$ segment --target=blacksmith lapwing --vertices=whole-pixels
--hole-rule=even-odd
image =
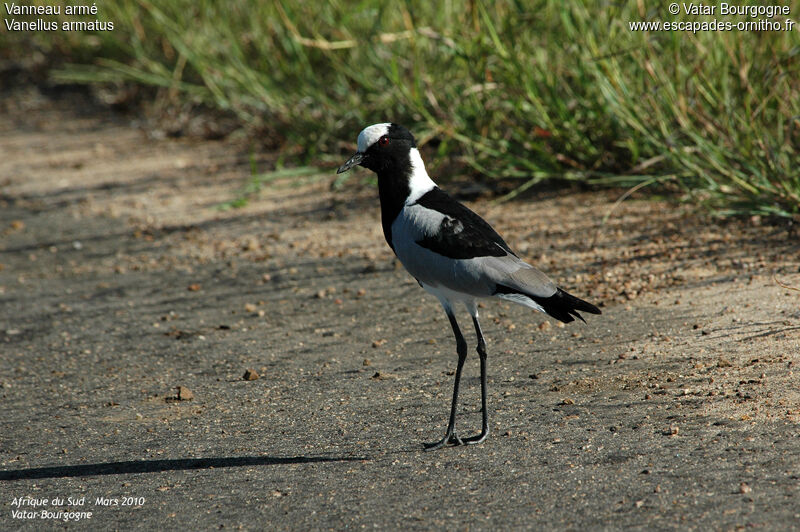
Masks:
[[[489,224],[472,211],[440,189],[428,175],[412,134],[405,127],[392,123],[379,123],[363,129],[357,138],[357,152],[339,168],[337,173],[343,173],[358,164],[377,173],[383,231],[387,242],[406,269],[424,289],[437,297],[446,312],[456,339],[458,359],[448,427],[444,439],[424,446],[431,451],[447,444],[460,445],[482,443],[488,435],[486,345],[478,319],[477,299],[496,297],[538,310],[566,323],[582,318],[578,311],[600,314],[598,307],[571,295],[560,288],[542,272],[520,259]],[[464,303],[471,316],[477,337],[477,351],[480,359],[481,379],[482,429],[478,435],[462,438],[455,433],[455,419],[460,379],[467,352],[467,344],[459,328],[454,312],[454,304]]]

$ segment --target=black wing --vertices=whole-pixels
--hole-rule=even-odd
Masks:
[[[418,199],[416,203],[426,208],[437,211],[447,216],[442,222],[437,233],[426,237],[416,242],[421,246],[446,257],[454,259],[466,259],[478,257],[493,256],[498,257],[510,254],[516,256],[499,234],[485,221],[485,220],[437,187],[435,187]]]

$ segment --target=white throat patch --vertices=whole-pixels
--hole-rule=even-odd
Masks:
[[[357,148],[358,152],[363,153],[381,137],[388,134],[390,123],[380,123],[369,126],[362,130],[358,136],[357,143]]]
[[[429,177],[425,168],[424,163],[417,148],[411,148],[409,155],[412,170],[409,180],[409,186],[410,192],[405,205],[410,205],[414,203],[421,197],[436,186],[435,182]]]

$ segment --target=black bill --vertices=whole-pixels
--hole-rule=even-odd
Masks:
[[[347,160],[344,164],[338,168],[337,173],[338,174],[342,173],[359,164],[364,160],[364,154],[360,152],[356,152],[349,160]]]

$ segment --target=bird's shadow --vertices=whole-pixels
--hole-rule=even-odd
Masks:
[[[0,471],[0,481],[31,479],[82,477],[91,476],[125,474],[136,474],[183,470],[195,470],[234,467],[259,466],[355,461],[362,461],[368,459],[363,457],[335,456],[299,456],[287,457],[265,456],[244,456],[240,457],[221,457],[122,461],[74,465],[65,465]]]

